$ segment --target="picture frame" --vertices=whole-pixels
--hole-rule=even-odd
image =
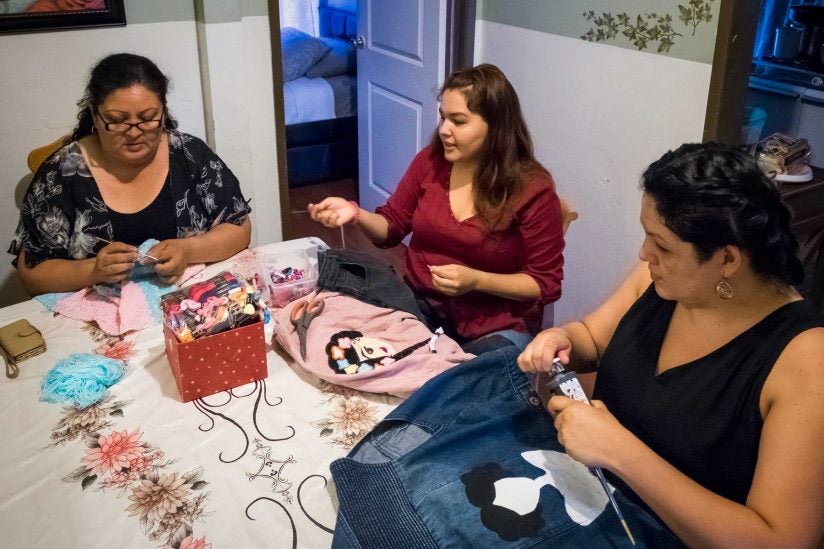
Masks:
[[[95,27],[116,26],[125,26],[126,22],[124,4],[124,0],[0,0],[0,34],[6,34],[64,30]]]

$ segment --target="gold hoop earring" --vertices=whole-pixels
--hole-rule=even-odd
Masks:
[[[717,284],[716,288],[716,292],[719,298],[723,300],[728,300],[733,298],[735,293],[733,287],[725,277]]]

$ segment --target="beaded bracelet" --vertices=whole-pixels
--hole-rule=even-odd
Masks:
[[[360,208],[357,202],[351,200],[349,201],[348,201],[353,207],[355,211],[355,215],[352,221],[353,223],[357,223],[359,221],[360,215]]]

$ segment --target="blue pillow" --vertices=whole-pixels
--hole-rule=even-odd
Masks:
[[[356,51],[355,46],[348,41],[334,38],[324,37],[320,37],[322,41],[331,47],[331,51],[306,71],[306,76],[311,78],[322,77],[326,78],[344,74],[356,74]]]
[[[284,82],[291,81],[304,75],[309,68],[327,54],[332,49],[319,39],[297,29],[285,26],[281,31],[282,69]]]

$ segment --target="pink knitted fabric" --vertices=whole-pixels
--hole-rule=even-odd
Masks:
[[[54,311],[64,316],[81,321],[94,322],[106,333],[112,335],[120,335],[129,331],[138,330],[148,327],[156,323],[147,305],[144,293],[136,283],[130,281],[121,285],[121,297],[103,297],[93,290],[85,289],[77,292],[57,303]]]
[[[130,331],[140,330],[161,323],[159,312],[154,314],[147,301],[148,297],[139,283],[129,280],[120,286],[120,297],[101,296],[92,288],[87,288],[74,293],[56,303],[52,310],[66,317],[87,322],[95,322],[102,331],[110,335],[120,335]],[[195,275],[206,267],[202,264],[188,266],[180,278],[181,283]],[[163,289],[163,293],[177,289],[176,284]]]

